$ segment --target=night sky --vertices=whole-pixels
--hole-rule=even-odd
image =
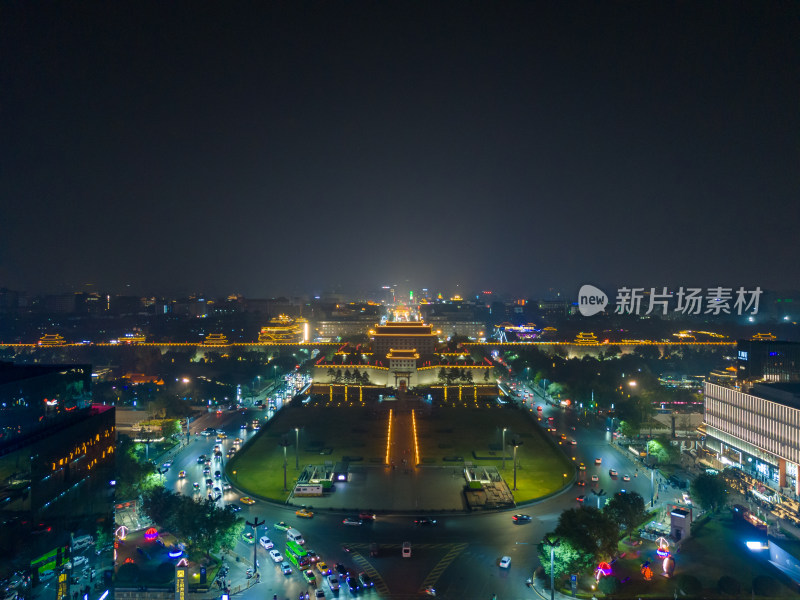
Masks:
[[[394,282],[446,291],[487,289],[534,295],[553,287],[573,295],[582,283],[625,285],[760,285],[767,288],[800,288],[797,233],[800,217],[800,6],[797,2],[569,2],[383,2],[189,3],[159,2],[45,3],[21,1],[0,4],[0,286],[31,292],[93,289],[140,294],[241,293],[250,296],[375,289]]]

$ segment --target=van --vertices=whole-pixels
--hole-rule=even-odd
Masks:
[[[74,538],[72,544],[74,549],[85,548],[89,546],[94,542],[94,538],[90,535],[85,535]]]
[[[291,528],[287,530],[287,539],[295,542],[300,545],[304,545],[305,543],[301,533],[295,528]]]
[[[407,558],[411,557],[411,546],[410,542],[403,542],[402,547],[402,556],[403,558]]]

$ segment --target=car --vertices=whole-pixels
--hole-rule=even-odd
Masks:
[[[319,561],[316,565],[317,570],[324,576],[326,576],[332,574],[332,571],[324,561]]]
[[[269,551],[269,555],[271,558],[275,563],[279,563],[283,562],[283,557],[277,550],[273,549]]]
[[[315,590],[315,598],[325,598],[325,594],[324,590],[320,588]]]
[[[220,470],[216,470],[214,476],[215,479],[220,479],[221,477],[221,472]]]
[[[526,514],[516,514],[512,516],[512,520],[516,523],[527,522],[531,521],[531,516]]]
[[[202,464],[206,461],[206,457],[207,458],[205,454],[201,454],[197,459],[197,464]]]
[[[274,548],[274,543],[266,536],[262,536],[259,540],[260,545],[267,550]]]
[[[232,486],[231,484],[226,482],[227,483],[224,483],[222,487],[223,491],[228,491],[232,490]]]
[[[592,475],[591,477],[591,481],[594,482],[599,482],[599,477],[596,475]]]
[[[573,445],[577,445],[577,441],[575,439],[571,439],[573,440],[570,440],[570,444]]]
[[[595,464],[597,465],[601,465],[602,463],[602,458],[595,458]]]
[[[370,577],[366,573],[362,571],[363,572],[359,572],[358,577],[360,583],[364,589],[374,587],[374,583]]]
[[[310,585],[316,586],[316,577],[312,569],[305,569],[307,570],[303,571],[303,576],[307,583]]]
[[[184,479],[186,476],[186,472],[185,470],[181,470],[180,472],[179,470],[178,478],[180,479]]]
[[[247,425],[246,423],[242,423],[240,426],[240,429],[247,429]]]
[[[195,491],[199,491],[200,487],[200,485],[198,482],[194,482],[193,485],[193,487]]]
[[[328,585],[332,592],[337,592],[339,589],[339,580],[336,574],[330,574],[327,578]]]
[[[203,474],[206,475],[210,475],[210,467],[205,467],[203,470]]]
[[[39,574],[39,580],[40,582],[44,582],[54,578],[56,574],[54,570],[50,569],[52,570],[45,571]]]
[[[292,568],[290,563],[285,561],[280,564],[280,567],[284,575],[291,575],[292,573]]]
[[[618,476],[618,472],[614,469],[609,469],[609,474],[611,477],[615,477]]]
[[[360,585],[356,577],[349,573],[346,580],[349,590],[353,595],[357,594],[360,590]]]
[[[307,558],[311,564],[315,564],[319,562],[320,561],[320,557],[314,550],[307,548],[306,547]]]
[[[625,475],[622,477],[623,481],[627,482],[631,481],[631,479],[629,475]]]
[[[377,518],[376,514],[365,512],[361,512],[358,516],[360,520],[367,521],[373,521]]]
[[[345,566],[341,563],[336,563],[338,564],[335,564],[334,568],[336,572],[343,579],[347,577],[348,572]]]
[[[580,495],[576,497],[577,502],[582,503],[585,501],[585,495]]]
[[[255,500],[248,496],[247,496],[240,498],[240,502],[247,505],[251,505],[255,504]]]
[[[256,431],[260,430],[260,425],[256,423],[254,425],[253,423],[252,429]]]
[[[344,525],[348,525],[359,526],[363,524],[363,520],[353,517],[347,517],[342,521]]]
[[[246,532],[242,534],[242,537],[245,542],[249,544],[254,544],[255,540],[254,534],[251,532]]]
[[[235,444],[241,444],[243,440],[240,437],[236,437],[233,442]]]
[[[214,487],[214,483],[212,479],[209,478],[205,480],[205,484],[207,488],[210,488]]]
[[[579,465],[579,470],[584,471],[586,470],[586,468],[585,464],[581,462]]]
[[[74,556],[72,560],[73,568],[78,568],[84,565],[88,564],[88,558],[84,556]]]
[[[285,531],[291,528],[291,525],[289,525],[284,522],[277,522],[279,523],[275,523],[273,527],[277,530],[281,531]]]
[[[510,566],[511,561],[511,557],[509,556],[503,556],[500,561],[499,564],[500,568],[508,569]]]
[[[562,440],[566,440],[567,439],[567,435],[563,433],[560,436],[560,437]]]
[[[581,480],[578,480],[577,482],[576,480],[576,485],[582,487],[586,486],[585,481]]]
[[[239,506],[235,504],[230,503],[226,505],[226,509],[227,508],[234,512],[238,512],[242,510],[243,509]]]
[[[435,525],[437,524],[437,520],[435,519],[421,518],[414,521],[415,525]]]
[[[305,508],[303,508],[296,511],[296,516],[303,518],[312,518],[314,514],[313,512]]]
[[[217,437],[218,440],[222,440],[227,439],[227,434],[223,432],[218,432]]]

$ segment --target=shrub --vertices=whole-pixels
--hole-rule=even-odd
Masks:
[[[754,578],[753,581],[753,591],[756,595],[763,596],[777,596],[780,592],[780,585],[773,577],[762,575]]]
[[[173,563],[165,561],[160,564],[156,569],[154,578],[157,582],[162,583],[167,583],[171,582],[175,575],[175,567]]]
[[[727,575],[723,575],[718,581],[717,588],[720,593],[729,595],[738,596],[741,594],[741,585],[737,579]]]
[[[117,583],[121,585],[132,585],[137,583],[140,575],[139,567],[133,563],[124,563],[118,569],[116,577]]]
[[[702,584],[696,577],[686,574],[681,574],[676,579],[676,585],[684,594],[690,597],[694,597],[700,595],[702,591]]]
[[[612,576],[605,576],[607,577],[602,577],[599,583],[599,588],[604,594],[608,595],[616,593],[619,587],[619,581],[616,577]]]

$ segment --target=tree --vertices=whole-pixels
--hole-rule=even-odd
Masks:
[[[635,529],[644,519],[646,514],[644,501],[641,495],[635,492],[631,492],[625,493],[621,492],[616,494],[606,505],[604,511],[620,526],[624,526],[628,535],[631,535]]]
[[[589,553],[583,552],[578,549],[568,540],[561,540],[561,543],[555,547],[553,565],[554,578],[558,579],[568,574],[575,573],[591,569],[594,562],[594,557]],[[547,534],[542,542],[538,544],[537,549],[540,562],[548,579],[550,575],[551,555],[551,546],[547,540],[555,534]]]
[[[648,441],[648,449],[650,456],[656,457],[661,464],[670,464],[676,462],[680,456],[680,452],[677,446],[673,446],[668,438],[660,437],[662,438],[653,439]]]
[[[721,474],[712,475],[707,473],[703,473],[696,477],[692,482],[690,486],[691,494],[694,500],[707,510],[716,512],[725,506],[727,501],[727,491],[724,478]]]
[[[625,420],[620,422],[618,429],[620,435],[626,438],[631,438],[636,437],[639,433],[639,428],[629,421]]]
[[[547,387],[547,394],[552,397],[556,398],[560,398],[561,395],[564,390],[564,386],[557,382],[552,382]]]
[[[584,554],[591,556],[592,561],[610,558],[616,551],[619,534],[617,524],[611,519],[609,515],[593,507],[582,507],[563,511],[560,516],[558,524],[555,530],[555,535],[570,542],[575,549]]]
[[[439,371],[438,376],[437,378],[440,383],[446,383],[448,379],[447,377],[447,373],[444,367],[441,367]]]

